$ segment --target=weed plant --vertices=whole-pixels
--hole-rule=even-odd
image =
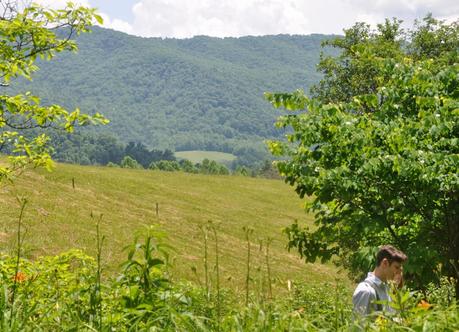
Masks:
[[[396,316],[381,316],[353,322],[349,292],[338,284],[325,284],[317,288],[302,284],[291,286],[287,296],[262,300],[251,291],[248,304],[240,300],[240,294],[225,288],[208,292],[206,287],[183,282],[171,282],[164,273],[165,261],[154,237],[148,235],[140,241],[130,246],[122,273],[115,278],[98,281],[98,261],[75,249],[53,257],[43,257],[32,262],[21,258],[19,262],[19,271],[16,273],[16,257],[2,256],[0,267],[2,290],[0,294],[0,331],[346,331],[356,329],[371,331],[456,331],[459,327],[459,313],[454,301],[449,307],[440,302],[427,305],[419,300],[419,296],[405,291],[395,295],[393,305],[400,310]],[[430,299],[438,299],[447,291],[444,285],[429,292]],[[12,297],[15,283],[16,287],[14,302]]]
[[[205,238],[204,259],[206,285],[198,285],[182,282],[173,282],[167,272],[168,254],[154,230],[149,228],[130,245],[126,247],[127,257],[120,274],[111,278],[103,278],[102,259],[104,237],[100,232],[101,216],[96,222],[96,234],[97,256],[93,258],[78,250],[72,250],[53,257],[42,257],[33,261],[21,257],[21,240],[22,212],[26,204],[24,200],[18,223],[18,237],[16,255],[2,255],[0,261],[1,290],[0,295],[0,331],[10,332],[23,331],[354,331],[459,331],[459,314],[450,280],[443,280],[440,285],[430,285],[426,293],[418,293],[405,289],[392,291],[390,306],[396,310],[396,314],[381,314],[360,319],[353,317],[349,291],[338,282],[316,286],[289,282],[285,297],[274,297],[266,282],[270,283],[269,240],[265,241],[265,250],[260,244],[259,257],[265,268],[258,267],[259,278],[253,277],[257,268],[252,268],[251,231],[246,227],[247,253],[246,285],[243,298],[235,291],[220,286],[218,227],[211,222],[201,228]],[[215,269],[209,269],[209,255],[215,254]]]

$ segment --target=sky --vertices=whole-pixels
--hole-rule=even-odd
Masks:
[[[236,37],[250,35],[295,34],[305,35],[313,33],[332,34],[342,34],[344,28],[349,28],[356,22],[366,22],[372,25],[383,22],[385,18],[397,17],[405,22],[407,27],[411,26],[415,19],[420,19],[430,12],[437,18],[452,21],[459,19],[459,0],[453,0],[261,0],[73,0],[75,2],[92,7],[96,7],[103,18],[105,27],[143,37],[160,37],[189,38],[199,34],[217,37]],[[38,0],[37,2],[54,7],[63,5],[64,0]]]

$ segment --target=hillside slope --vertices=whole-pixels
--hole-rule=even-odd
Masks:
[[[235,153],[254,145],[261,146],[263,139],[279,135],[273,124],[279,114],[263,98],[264,91],[289,91],[299,88],[308,89],[310,85],[318,81],[320,75],[314,70],[319,58],[321,41],[328,37],[323,35],[295,36],[286,35],[221,39],[202,36],[186,39],[141,38],[106,29],[95,27],[93,33],[80,35],[77,40],[80,50],[77,54],[60,54],[52,61],[39,63],[40,69],[34,76],[33,82],[15,82],[12,88],[17,91],[30,90],[44,98],[45,103],[59,103],[71,108],[79,107],[85,112],[101,112],[111,120],[111,125],[96,129],[113,133],[124,142],[133,140],[142,142],[153,148],[185,150],[213,150]]]
[[[280,181],[232,176],[214,176],[141,170],[134,170],[59,164],[53,173],[31,171],[26,173],[12,185],[7,185],[0,189],[0,232],[0,250],[13,250],[19,211],[16,195],[25,196],[29,202],[25,211],[25,254],[30,257],[61,252],[74,247],[80,248],[91,255],[95,254],[96,219],[102,214],[101,231],[106,238],[103,249],[103,258],[106,275],[116,270],[126,255],[121,249],[131,243],[138,232],[145,233],[145,227],[153,225],[167,235],[165,242],[173,247],[172,251],[174,276],[196,282],[196,276],[191,273],[191,268],[196,266],[198,277],[203,281],[203,235],[198,227],[210,221],[217,225],[222,273],[225,283],[237,287],[242,287],[245,276],[245,264],[247,249],[243,227],[253,227],[252,243],[253,272],[258,265],[264,269],[265,256],[259,250],[259,241],[272,238],[270,259],[273,277],[279,278],[279,285],[285,287],[287,279],[310,282],[334,280],[336,270],[329,265],[306,264],[294,253],[290,253],[285,249],[286,239],[280,230],[297,219],[302,224],[311,224],[311,216],[304,214],[303,203],[287,185]],[[215,264],[214,238],[210,235],[209,244],[210,267]],[[156,216],[156,202],[159,207],[159,216]],[[73,178],[76,188],[71,187]],[[91,211],[96,217],[91,219]]]

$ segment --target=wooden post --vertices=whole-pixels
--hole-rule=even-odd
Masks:
[[[159,217],[159,203],[156,203],[156,217]]]

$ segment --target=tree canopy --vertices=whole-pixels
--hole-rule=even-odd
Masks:
[[[30,79],[32,75],[38,68],[36,64],[37,59],[49,60],[57,53],[65,51],[77,51],[77,46],[72,37],[88,30],[95,20],[101,21],[95,10],[76,6],[69,2],[66,8],[59,10],[47,9],[35,4],[24,6],[22,1],[1,1],[0,8],[0,83],[3,90],[11,81],[19,77]],[[52,164],[48,142],[50,138],[40,130],[34,131],[37,135],[30,137],[22,133],[35,128],[59,127],[71,133],[76,125],[85,125],[93,123],[107,123],[103,116],[97,113],[92,116],[81,113],[78,108],[71,112],[58,105],[42,106],[39,97],[33,95],[29,92],[16,95],[0,94],[0,152],[7,150],[12,152],[7,164],[0,165],[0,182],[9,177],[16,171],[28,165],[51,167]]]
[[[306,208],[315,214],[317,228],[304,230],[297,223],[286,229],[289,239],[289,248],[296,248],[307,261],[324,260],[340,257],[339,263],[344,264],[356,277],[369,270],[373,263],[373,253],[380,244],[392,243],[407,253],[409,258],[405,271],[409,281],[420,288],[444,275],[458,279],[459,259],[459,76],[458,52],[459,48],[458,22],[447,24],[433,18],[429,15],[407,32],[402,31],[399,20],[388,20],[374,31],[364,24],[359,23],[345,32],[345,36],[328,43],[342,51],[337,57],[323,57],[318,68],[324,73],[324,78],[312,91],[313,97],[308,99],[302,91],[280,94],[266,94],[274,107],[283,107],[290,113],[278,119],[277,126],[291,130],[286,141],[271,141],[269,145],[273,154],[285,158],[277,164],[279,172],[301,197],[307,195],[313,198]]]

